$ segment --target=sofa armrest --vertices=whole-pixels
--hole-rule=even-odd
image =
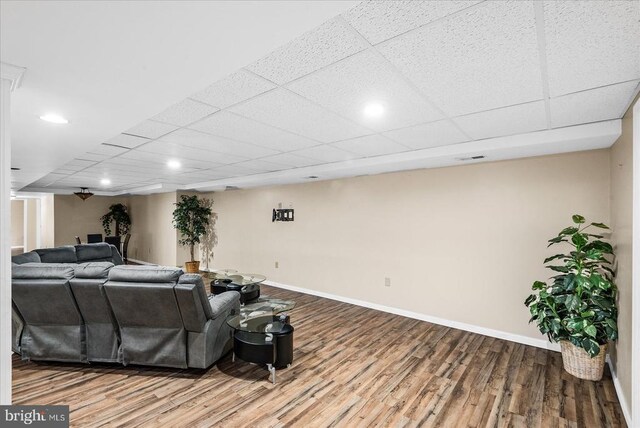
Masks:
[[[122,258],[118,250],[114,245],[110,244],[109,243],[110,246],[112,261],[114,265],[123,265],[124,263]]]
[[[228,291],[221,294],[209,297],[209,302],[214,316],[210,319],[215,319],[221,316],[225,317],[238,314],[240,309],[240,294],[236,291]]]

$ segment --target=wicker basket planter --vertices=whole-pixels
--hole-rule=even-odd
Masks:
[[[582,379],[596,381],[601,380],[603,373],[607,349],[607,345],[601,345],[599,354],[592,359],[585,350],[574,345],[568,341],[564,340],[560,341],[564,370],[576,377]]]

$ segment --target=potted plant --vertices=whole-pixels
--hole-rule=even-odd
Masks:
[[[117,204],[114,204],[109,207],[109,211],[101,217],[102,225],[106,236],[111,236],[111,223],[115,221],[115,236],[119,236],[127,234],[129,232],[131,224],[131,220],[126,207],[122,202]]]
[[[549,284],[542,281],[534,281],[532,288],[535,292],[524,301],[531,314],[530,322],[535,321],[540,331],[553,342],[560,342],[564,367],[567,372],[581,379],[598,380],[602,377],[608,341],[617,339],[617,311],[616,300],[617,290],[614,280],[615,275],[610,263],[614,253],[611,245],[603,240],[603,235],[589,233],[588,228],[609,229],[604,223],[587,223],[582,215],[572,215],[573,225],[565,228],[555,237],[549,240],[548,247],[560,244],[568,246],[567,251],[549,257],[544,260],[546,267],[558,274],[550,278]]]
[[[196,244],[200,243],[201,237],[207,232],[207,228],[212,211],[210,207],[205,199],[199,199],[196,195],[192,196],[182,195],[180,201],[175,203],[176,207],[173,213],[173,225],[180,233],[182,238],[178,240],[180,245],[189,246],[191,259],[190,262],[185,262],[185,271],[191,273],[198,273],[200,261],[195,261],[194,249]]]

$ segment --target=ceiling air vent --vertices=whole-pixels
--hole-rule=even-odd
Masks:
[[[456,158],[456,160],[461,161],[466,161],[483,159],[486,157],[483,155],[478,155],[476,156],[466,157],[460,158]]]

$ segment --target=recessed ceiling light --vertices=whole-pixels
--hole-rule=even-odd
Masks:
[[[56,124],[66,124],[70,121],[59,115],[50,113],[40,116],[40,119],[45,121],[48,122]]]
[[[101,178],[100,184],[104,186],[110,185],[111,184],[111,180],[106,178],[102,179]]]
[[[382,104],[378,103],[371,103],[367,105],[366,105],[364,109],[364,115],[370,118],[377,118],[381,117],[384,113],[384,107]]]
[[[181,167],[181,163],[179,161],[175,160],[170,160],[167,162],[167,166],[172,169],[178,169]]]

